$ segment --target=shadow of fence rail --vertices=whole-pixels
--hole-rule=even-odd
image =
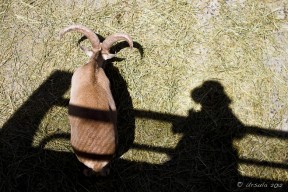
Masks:
[[[55,151],[44,148],[47,143],[55,139],[70,139],[70,133],[58,133],[48,136],[41,141],[38,147],[32,147],[33,139],[44,117],[53,106],[67,107],[69,100],[62,97],[70,86],[71,73],[64,71],[55,71],[47,79],[10,118],[3,126],[0,132],[0,191],[114,191],[156,191],[238,191],[259,191],[259,188],[254,189],[236,186],[240,182],[252,182],[256,183],[265,182],[269,185],[275,183],[281,184],[277,191],[287,191],[287,183],[271,179],[258,179],[241,176],[237,170],[239,163],[274,168],[288,169],[288,163],[271,162],[252,159],[240,159],[237,152],[232,145],[232,139],[240,138],[247,134],[288,140],[288,133],[259,127],[247,126],[237,119],[229,107],[229,102],[220,83],[209,81],[192,91],[191,96],[198,102],[197,95],[204,91],[210,103],[216,103],[221,100],[220,104],[211,108],[208,103],[198,100],[204,109],[198,113],[190,109],[188,117],[138,109],[133,109],[132,103],[124,81],[122,86],[126,92],[125,97],[129,104],[127,108],[127,101],[123,103],[116,98],[116,104],[121,112],[119,119],[120,135],[120,155],[131,149],[136,149],[164,153],[169,156],[170,160],[159,165],[131,161],[118,158],[112,164],[113,170],[110,176],[106,178],[85,178],[81,173],[82,166],[72,152]],[[168,122],[172,124],[172,131],[176,133],[184,133],[176,148],[155,147],[142,144],[133,143],[135,127],[134,122],[136,118],[140,118]],[[118,71],[111,68],[110,74],[114,77],[118,75],[121,81]],[[129,110],[130,117],[121,116],[127,114],[124,110]],[[113,95],[117,93],[112,83]],[[260,190],[271,191],[270,187]],[[124,90],[118,88],[122,95]],[[98,112],[92,110],[92,113]]]
[[[153,120],[163,121],[173,123],[180,121],[178,122],[183,122],[188,117],[178,115],[170,114],[166,114],[157,112],[134,109],[135,117],[139,118],[143,118]],[[267,128],[251,127],[247,126],[249,127],[246,127],[242,128],[244,133],[248,134],[261,136],[271,138],[283,139],[288,140],[288,132],[284,131],[268,129]],[[239,159],[239,163],[243,163],[248,164],[259,166],[266,166],[276,168],[287,169],[288,171],[288,164],[286,163],[279,163],[264,161],[259,161],[251,159]],[[172,153],[174,149],[162,147],[156,147],[148,145],[134,143],[131,147],[131,148],[150,151],[152,152],[167,153]]]

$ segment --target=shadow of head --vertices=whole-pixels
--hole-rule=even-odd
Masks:
[[[172,130],[176,133],[185,133],[188,135],[204,135],[208,133],[212,133],[212,131],[214,135],[223,135],[223,133],[232,133],[233,131],[233,136],[240,136],[240,127],[244,127],[241,122],[229,107],[232,101],[226,93],[224,87],[220,82],[213,80],[208,80],[201,85],[197,87],[191,91],[191,98],[197,103],[201,105],[201,110],[196,112],[193,108],[189,110],[189,114],[185,121],[178,123],[174,125]]]
[[[227,95],[225,92],[224,87],[217,81],[210,80],[205,82],[200,86],[191,91],[191,95],[192,99],[197,103],[201,104],[202,108],[215,109],[219,108],[228,107],[231,102],[231,100]]]

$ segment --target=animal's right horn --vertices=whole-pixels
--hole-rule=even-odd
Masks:
[[[60,32],[60,38],[61,38],[68,32],[72,31],[76,31],[81,33],[86,36],[91,43],[92,45],[92,50],[93,52],[97,52],[101,50],[100,42],[98,37],[97,36],[93,31],[88,28],[84,26],[79,24],[74,24],[76,25],[72,25],[65,28]],[[81,49],[88,55],[92,54],[91,53],[88,49],[80,45],[79,45]],[[79,42],[77,43],[79,44]]]
[[[113,58],[116,55],[110,53],[109,50],[114,43],[118,41],[123,40],[127,41],[131,49],[132,47],[133,49],[133,43],[132,39],[128,34],[122,33],[117,33],[109,36],[103,41],[102,46],[102,52],[101,50],[102,55],[105,60]]]

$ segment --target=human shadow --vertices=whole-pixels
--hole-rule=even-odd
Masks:
[[[233,146],[233,140],[242,138],[245,133],[244,125],[235,115],[229,106],[231,102],[231,100],[224,91],[224,87],[217,81],[206,81],[201,86],[196,88],[191,92],[191,96],[194,101],[202,106],[200,111],[189,110],[189,115],[185,120],[174,124],[172,130],[175,133],[181,133],[184,135],[176,147],[174,152],[170,154],[171,160],[165,164],[170,167],[174,166],[179,174],[175,176],[184,181],[199,181],[197,184],[193,182],[188,182],[186,186],[192,188],[196,188],[200,191],[231,191],[237,189],[237,182],[239,181],[238,164],[238,155],[237,151]]]
[[[123,137],[119,151],[119,155],[131,148],[155,152],[166,153],[171,159],[161,164],[142,163],[118,158],[112,162],[111,174],[105,178],[85,178],[81,172],[83,166],[76,158],[72,151],[56,151],[45,148],[46,144],[55,139],[70,139],[69,133],[59,132],[44,138],[37,147],[32,145],[33,138],[40,125],[41,121],[52,107],[57,106],[67,107],[68,100],[62,97],[70,86],[71,73],[63,71],[55,71],[29,98],[12,116],[3,126],[0,132],[0,191],[54,191],[136,191],[161,191],[194,191],[198,192],[211,191],[287,191],[287,184],[276,180],[269,180],[257,179],[241,175],[238,171],[239,162],[244,162],[248,164],[287,169],[287,164],[264,162],[254,160],[240,159],[237,151],[233,146],[233,140],[242,138],[246,134],[252,134],[283,139],[288,139],[288,133],[279,131],[267,130],[263,128],[244,125],[233,113],[229,105],[231,101],[225,92],[223,87],[218,81],[207,81],[192,91],[191,96],[193,100],[201,105],[201,111],[190,110],[187,117],[171,114],[166,114],[134,109],[132,104],[128,109],[124,109],[131,100],[129,93],[123,94],[123,89],[115,88],[121,79],[119,71],[111,65],[112,69],[107,69],[114,87],[115,100],[119,95],[118,107],[123,113],[123,117],[119,117],[119,126],[123,130],[119,137]],[[170,122],[173,124],[172,129],[173,133],[182,133],[183,136],[175,148],[171,149],[159,147],[154,147],[133,143],[134,133],[129,132],[134,129],[134,117]],[[265,182],[269,185],[272,182],[284,185],[277,189],[265,188],[238,187],[239,180],[245,184],[249,182],[260,183]],[[131,112],[131,118],[125,118],[125,114]],[[119,86],[125,89],[125,80]],[[118,82],[113,84],[113,79]],[[129,96],[126,101],[125,96]]]
[[[288,169],[288,165],[284,163],[265,162],[261,161],[244,159],[239,158],[238,150],[233,146],[233,141],[242,138],[247,134],[252,134],[283,139],[288,139],[288,132],[277,131],[256,127],[247,126],[240,121],[230,108],[231,100],[226,94],[223,86],[218,81],[204,81],[202,85],[192,90],[191,97],[195,102],[201,105],[201,111],[189,110],[188,116],[186,117],[150,112],[139,111],[135,112],[137,117],[156,119],[164,121],[168,121],[173,124],[172,131],[177,134],[181,133],[183,135],[175,148],[170,150],[165,148],[147,146],[138,144],[134,144],[133,148],[143,150],[165,153],[170,157],[170,160],[160,165],[153,165],[146,163],[138,163],[137,166],[129,166],[129,161],[125,161],[119,160],[123,167],[127,166],[126,171],[129,170],[131,176],[137,172],[137,180],[126,178],[124,180],[130,180],[129,183],[141,183],[145,186],[144,190],[140,189],[139,191],[195,191],[199,192],[210,191],[220,192],[225,191],[287,191],[287,183],[275,180],[262,179],[243,176],[238,172],[239,163],[244,163],[256,166],[264,166],[274,168]],[[261,187],[253,187],[253,184],[263,185]]]

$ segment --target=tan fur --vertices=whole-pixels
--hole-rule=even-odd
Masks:
[[[74,73],[72,79],[70,100],[68,110],[69,116],[69,120],[71,127],[71,145],[79,161],[95,172],[101,174],[109,173],[109,170],[103,170],[112,159],[116,151],[117,143],[117,116],[115,103],[110,88],[110,83],[102,67],[104,59],[113,57],[114,55],[109,53],[109,50],[113,43],[119,40],[126,40],[132,49],[133,45],[132,39],[127,34],[117,34],[109,36],[102,44],[96,35],[89,29],[81,25],[73,25],[65,28],[60,34],[61,37],[67,32],[74,30],[83,33],[90,41],[92,45],[92,51],[80,45],[80,47],[90,58],[89,62],[83,66],[79,67]],[[90,172],[84,170],[84,174]]]
[[[72,77],[72,81],[70,101],[69,105],[73,105],[90,109],[99,110],[99,116],[109,116],[110,121],[106,122],[99,120],[87,119],[80,117],[69,115],[69,119],[71,127],[71,143],[73,148],[84,153],[87,153],[87,156],[92,155],[111,155],[111,158],[106,160],[100,160],[83,157],[76,152],[78,159],[88,167],[92,169],[96,172],[100,172],[105,165],[109,163],[115,153],[117,137],[116,128],[116,107],[110,89],[110,83],[102,68],[95,69],[96,61],[92,61],[87,64],[77,69]]]

